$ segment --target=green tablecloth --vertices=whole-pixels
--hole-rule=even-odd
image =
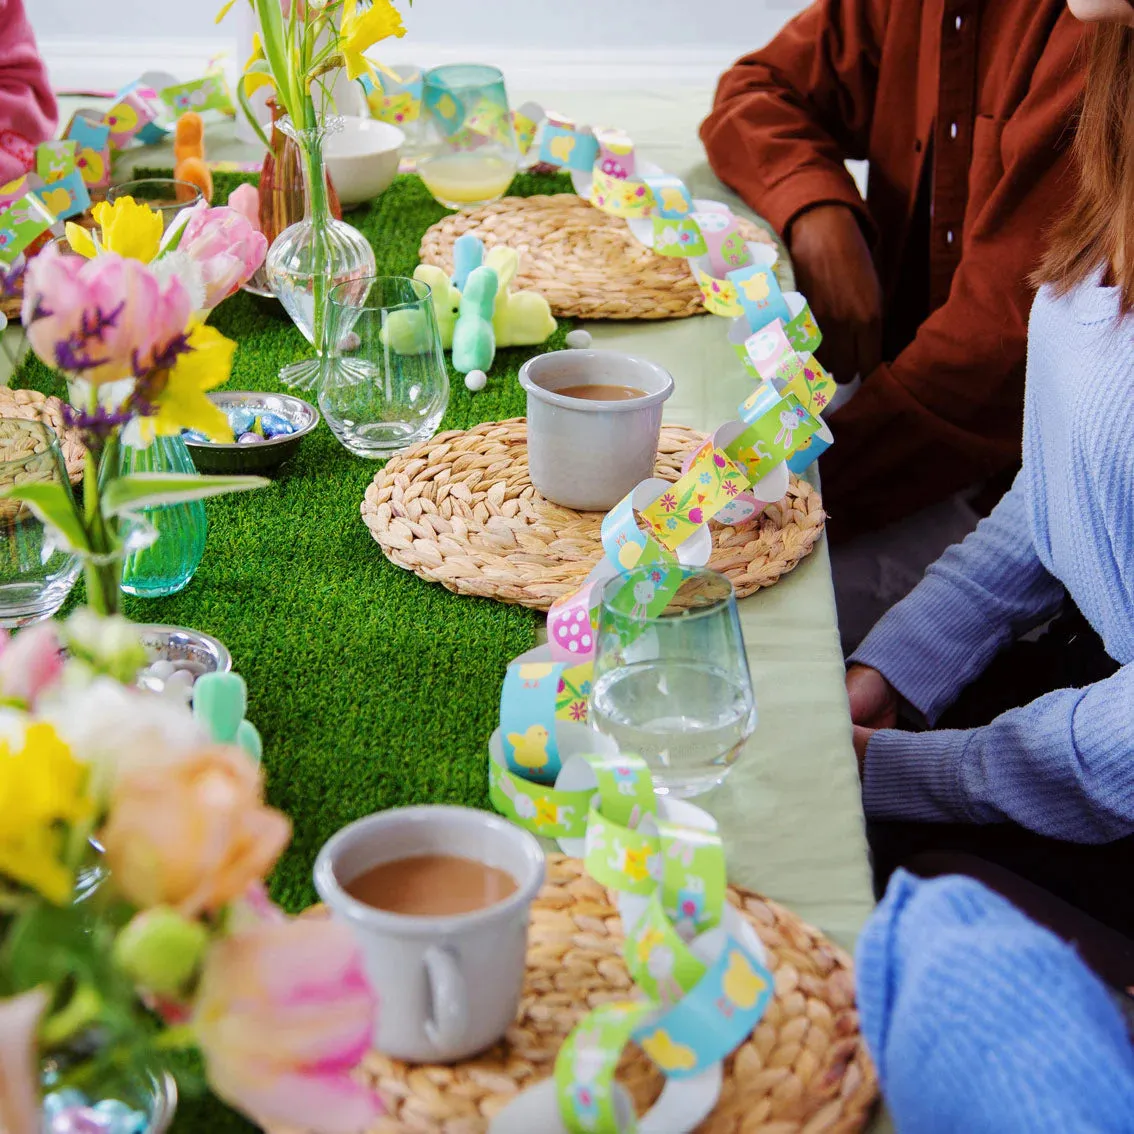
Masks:
[[[741,602],[740,610],[759,707],[759,726],[725,786],[703,801],[722,824],[732,878],[782,902],[849,948],[872,906],[827,547],[824,539],[804,563],[773,587]],[[727,343],[724,321],[708,317],[657,324],[589,324],[597,346],[641,354],[665,366],[675,377],[676,391],[666,408],[666,420],[708,430],[729,419],[751,386]],[[711,175],[696,137],[696,126],[707,105],[709,93],[677,90],[654,94],[631,92],[512,92],[515,100],[534,98],[585,121],[615,122],[634,136],[643,155],[683,178],[696,194],[739,203]],[[209,157],[256,157],[254,152],[231,139],[231,126],[208,127]],[[126,155],[140,165],[172,165],[168,148],[156,147]],[[3,343],[9,352],[20,349],[19,333],[9,330]],[[0,351],[0,380],[8,380],[5,355]]]

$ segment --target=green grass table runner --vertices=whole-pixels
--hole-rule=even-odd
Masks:
[[[319,846],[340,827],[375,810],[428,802],[487,807],[486,742],[497,721],[500,687],[508,662],[535,643],[535,616],[526,609],[453,594],[388,562],[362,522],[358,506],[380,464],[350,456],[322,423],[266,490],[207,501],[209,527],[206,554],[191,584],[178,595],[156,600],[125,599],[125,613],[136,621],[184,625],[213,634],[226,644],[249,687],[249,717],[262,732],[269,801],[293,819],[293,841],[271,879],[272,895],[294,913],[316,900],[310,873]],[[311,349],[278,305],[240,292],[217,309],[210,322],[239,344],[229,388],[280,392],[279,367],[309,355]],[[416,176],[400,176],[377,201],[345,218],[365,234],[375,250],[378,274],[411,275],[423,233],[448,211],[434,202]],[[472,395],[450,368],[451,396],[442,431],[524,414],[526,398],[517,380],[518,367],[535,352],[561,348],[569,324],[563,324],[545,347],[500,350],[485,390]],[[212,1099],[183,1100],[174,1129],[182,1134],[224,1134],[253,1128]],[[62,384],[29,353],[12,385],[63,395]],[[521,196],[571,191],[567,177],[520,175],[510,191]],[[217,174],[215,200],[221,202],[247,175]]]

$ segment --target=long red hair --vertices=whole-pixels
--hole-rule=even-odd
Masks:
[[[1124,315],[1134,310],[1134,28],[1110,23],[1094,25],[1090,35],[1088,71],[1082,108],[1073,148],[1078,170],[1079,191],[1068,212],[1054,225],[1046,255],[1034,277],[1037,284],[1051,284],[1058,293],[1065,293],[1103,266],[1111,268],[1121,293],[1121,308]]]

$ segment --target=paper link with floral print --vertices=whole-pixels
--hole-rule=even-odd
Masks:
[[[641,514],[657,540],[670,551],[674,551],[687,539],[732,502],[741,492],[750,488],[750,482],[723,452],[714,449],[700,453],[691,466],[668,491],[643,510]]]

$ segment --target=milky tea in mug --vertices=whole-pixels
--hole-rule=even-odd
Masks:
[[[366,974],[380,1001],[373,1047],[383,1054],[412,1062],[450,1062],[469,1057],[497,1042],[516,1018],[524,975],[530,906],[544,880],[545,856],[535,837],[494,814],[469,808],[436,806],[395,809],[368,816],[341,830],[322,847],[314,871],[315,887],[334,915],[350,926],[360,946]]]

